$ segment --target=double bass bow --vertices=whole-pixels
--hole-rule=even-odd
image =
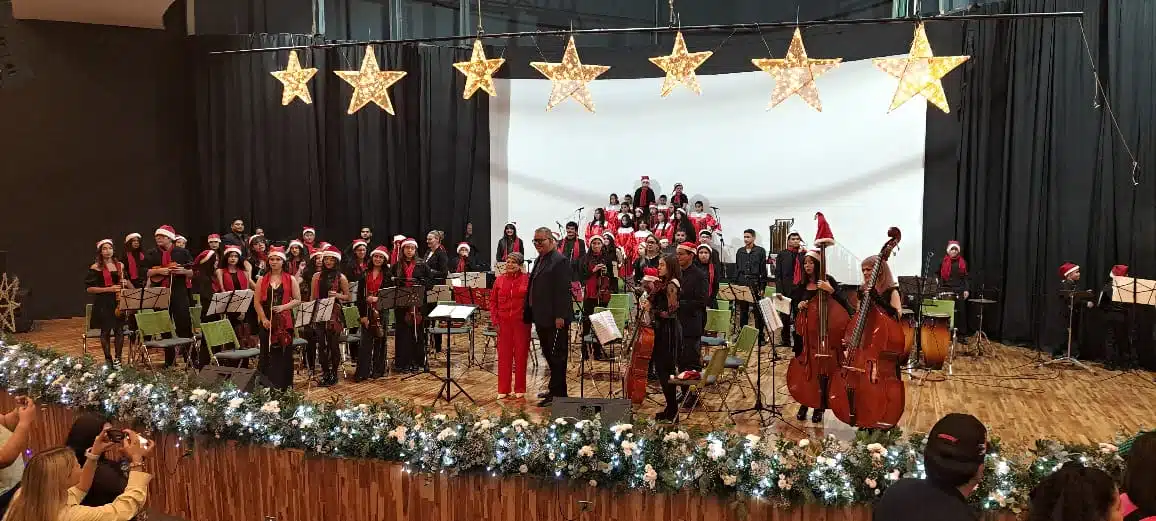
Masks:
[[[828,246],[820,245],[819,260],[809,279],[811,284],[816,284],[816,294],[798,312],[795,325],[803,339],[803,349],[800,355],[792,358],[787,371],[788,390],[793,398],[803,406],[818,410],[826,409],[828,405],[827,397],[831,389],[832,376],[839,370],[841,361],[839,346],[851,319],[844,307],[834,302],[833,296],[817,287],[818,282],[827,280],[825,251]]]
[[[852,426],[866,428],[890,428],[897,424],[903,414],[905,405],[905,387],[899,376],[899,360],[904,350],[904,336],[899,321],[888,314],[875,300],[873,292],[883,265],[900,241],[902,232],[893,226],[888,232],[889,239],[881,249],[878,259],[863,287],[863,293],[843,341],[844,355],[841,369],[835,373],[828,397],[832,412],[842,421]]]

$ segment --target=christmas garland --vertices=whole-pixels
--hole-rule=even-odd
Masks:
[[[785,506],[812,502],[831,506],[870,502],[900,477],[925,476],[921,457],[925,440],[920,434],[878,433],[848,441],[827,438],[795,441],[724,431],[702,432],[646,423],[604,425],[598,420],[533,420],[522,412],[492,416],[460,407],[453,417],[390,399],[371,404],[309,402],[298,393],[242,392],[231,386],[197,387],[186,373],[157,373],[107,367],[89,357],[77,358],[29,345],[6,345],[0,340],[0,381],[10,392],[23,387],[40,402],[96,411],[154,432],[175,433],[181,440],[208,442],[229,440],[297,449],[324,456],[380,459],[402,463],[407,471],[459,473],[486,472],[496,477],[515,475],[555,480],[566,479],[584,486],[655,492],[693,491],[734,499],[740,508],[750,496]],[[1124,463],[1114,443],[1085,446],[1044,440],[1020,455],[1005,454],[993,438],[982,483],[972,498],[982,509],[1020,511],[1036,483],[1068,461],[1079,461],[1120,477]]]

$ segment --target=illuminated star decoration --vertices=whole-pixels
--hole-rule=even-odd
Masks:
[[[19,278],[9,278],[6,272],[0,275],[0,332],[15,332],[15,312],[21,305],[17,300],[19,289]]]
[[[463,94],[463,99],[469,99],[480,88],[491,96],[497,96],[492,76],[502,65],[505,60],[500,58],[487,59],[480,39],[475,39],[470,60],[466,62],[457,62],[452,65],[462,73],[466,75],[466,84]]]
[[[775,84],[767,110],[778,105],[796,93],[808,104],[817,111],[821,112],[822,108],[818,89],[815,83],[817,77],[837,67],[842,58],[828,59],[812,59],[807,56],[800,30],[796,28],[786,56],[782,59],[752,59],[753,64],[773,77]]]
[[[539,62],[532,62],[531,65],[550,80],[552,84],[552,89],[547,107],[547,112],[568,98],[572,98],[583,106],[591,113],[595,112],[593,100],[587,84],[608,70],[610,66],[592,65],[583,65],[580,61],[575,45],[573,36],[570,36],[563,58],[561,63]]]
[[[677,84],[682,84],[700,96],[701,91],[695,70],[713,55],[713,51],[708,51],[688,53],[682,33],[677,31],[672,53],[668,55],[648,58],[651,62],[666,72],[661,92],[661,97],[667,97]]]
[[[950,110],[940,79],[970,58],[969,56],[950,56],[938,57],[934,56],[922,22],[915,27],[914,39],[907,57],[895,58],[877,58],[872,61],[877,68],[900,80],[888,112],[893,111],[915,96],[920,95],[947,114]]]
[[[368,46],[359,71],[333,71],[337,76],[352,86],[354,90],[347,114],[352,115],[371,102],[375,104],[391,115],[396,115],[390,98],[387,89],[407,74],[405,71],[380,70],[372,45]]]
[[[288,63],[285,70],[273,71],[269,73],[283,84],[282,105],[287,106],[296,98],[300,98],[305,104],[312,104],[311,95],[307,84],[316,73],[317,68],[301,68],[296,50],[290,50]]]

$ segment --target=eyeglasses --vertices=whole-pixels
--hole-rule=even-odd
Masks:
[[[532,239],[533,244],[537,244],[535,245],[547,243],[550,239],[542,239],[534,238],[536,239]]]

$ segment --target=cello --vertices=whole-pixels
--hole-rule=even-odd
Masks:
[[[880,251],[878,259],[864,285],[864,294],[860,299],[843,341],[844,355],[841,369],[835,373],[828,398],[831,409],[838,419],[851,426],[866,428],[889,428],[897,424],[903,414],[905,405],[905,387],[899,376],[899,360],[904,350],[904,336],[900,323],[877,304],[872,294],[882,266],[901,239],[901,231],[893,226],[888,233],[889,239]]]
[[[793,398],[803,406],[814,409],[826,409],[828,404],[827,397],[831,388],[832,377],[840,368],[840,353],[836,346],[844,337],[850,318],[844,307],[833,301],[833,296],[819,289],[806,306],[798,311],[795,326],[803,338],[803,349],[800,355],[792,358],[787,371],[788,390]],[[811,278],[813,283],[827,280],[825,251],[827,246],[822,244],[819,251],[820,260]]]
[[[634,405],[642,405],[647,395],[648,372],[654,346],[654,329],[648,315],[644,316],[642,308],[642,300],[650,297],[644,290],[641,294],[635,291],[639,301],[637,305],[637,315],[635,319],[637,326],[634,331],[631,346],[631,360],[625,378],[626,395]],[[632,288],[627,291],[634,291]]]

